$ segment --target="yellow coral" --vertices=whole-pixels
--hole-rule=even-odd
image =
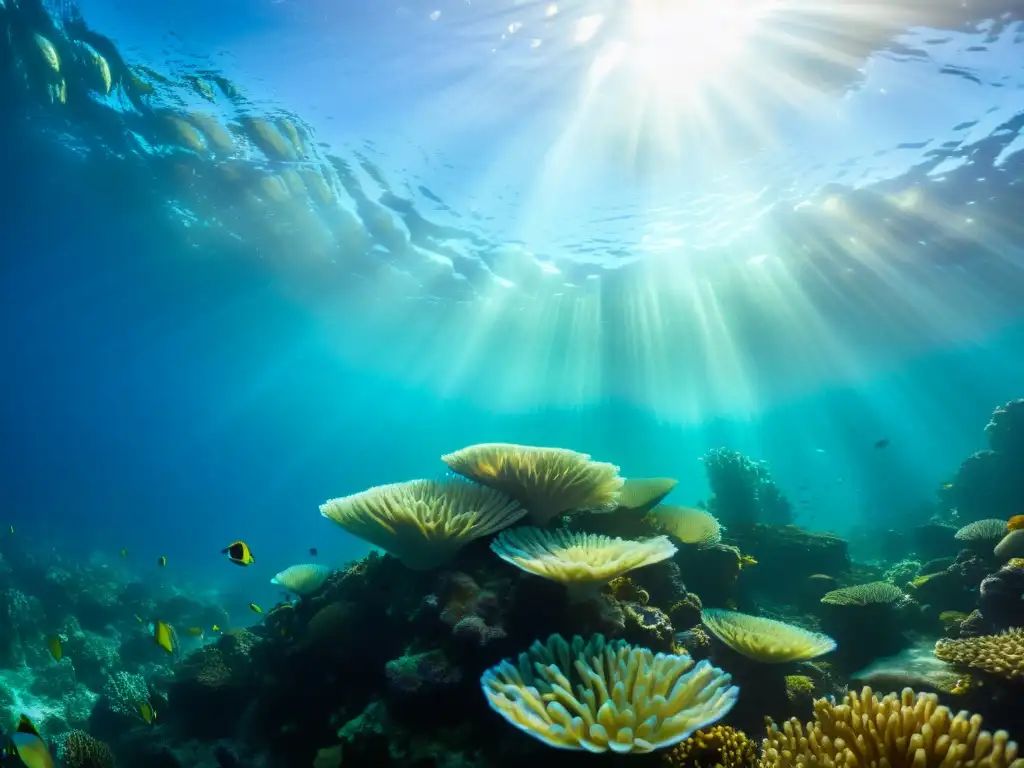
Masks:
[[[443,564],[471,540],[491,534],[521,519],[527,513],[518,503],[496,490],[459,480],[434,481],[417,480],[374,487],[353,495],[328,501],[320,506],[321,514],[356,536],[388,552],[409,568],[427,570]]]
[[[809,631],[802,628],[772,619],[719,609],[703,609],[701,616],[703,622],[710,632],[733,650],[751,659],[765,663],[779,663],[811,659],[830,652],[836,648],[836,642],[826,635]]]
[[[616,600],[623,601],[637,602],[643,605],[647,605],[650,598],[649,593],[626,576],[621,576],[611,580],[607,585],[611,594]]]
[[[688,655],[653,654],[649,649],[632,647],[623,641],[607,641],[599,634],[587,641],[575,636],[571,644],[559,635],[552,635],[545,644],[537,640],[527,652],[520,654],[517,665],[506,660],[485,672],[480,681],[490,706],[509,723],[552,747],[593,752],[644,753],[671,746],[689,737],[696,730],[710,725],[731,711],[739,693],[728,674],[704,661],[695,664]]]
[[[474,445],[441,457],[452,471],[483,485],[497,490],[517,500],[527,508],[532,522],[542,526],[558,515],[582,510],[609,512],[617,508],[624,480],[618,474],[618,467],[612,464],[592,461],[589,455],[569,450],[498,443]]]
[[[895,603],[904,597],[904,593],[897,587],[889,582],[879,581],[842,588],[828,592],[819,600],[822,604],[848,606],[886,605]],[[917,578],[913,582],[916,587]]]
[[[664,531],[686,544],[701,546],[708,546],[720,542],[722,527],[715,517],[704,510],[686,507],[672,506],[655,507],[645,518],[657,528]]]
[[[757,762],[757,753],[755,745],[744,733],[729,726],[716,725],[709,729],[699,730],[687,739],[681,742],[668,754],[663,757],[662,761],[666,768],[752,768]]]
[[[627,478],[621,488],[618,503],[620,511],[642,514],[659,504],[674,488],[679,481],[671,478]]]
[[[785,677],[786,694],[791,702],[804,696],[809,696],[813,695],[815,688],[814,683],[811,678],[805,675],[789,675]]]
[[[581,599],[593,595],[601,586],[633,569],[656,563],[671,557],[677,550],[665,536],[636,541],[594,534],[576,533],[561,530],[553,532],[531,527],[520,527],[504,531],[491,543],[491,549],[502,559],[529,573],[557,581],[567,586],[573,599]]]
[[[965,711],[955,715],[947,708],[939,705],[935,694],[916,694],[905,688],[901,695],[890,694],[879,700],[866,686],[859,695],[851,691],[840,705],[821,698],[815,702],[814,721],[803,726],[795,717],[784,724],[781,730],[771,722],[762,745],[761,768],[849,768],[874,766],[891,768],[1024,768],[1024,760],[1016,759],[1017,748],[1004,730],[991,733],[981,730],[982,720],[979,715],[969,716]]]
[[[941,639],[936,643],[935,654],[939,659],[979,670],[997,676],[1008,679],[1024,678],[1024,629],[1015,628],[1000,634],[956,639]]]

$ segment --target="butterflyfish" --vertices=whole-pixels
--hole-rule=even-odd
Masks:
[[[60,661],[63,655],[60,636],[54,635],[47,638],[47,646],[54,660]]]
[[[242,541],[237,541],[222,550],[222,554],[226,554],[231,562],[243,566],[247,566],[255,562],[254,558],[247,544]]]
[[[173,631],[167,623],[159,620],[155,622],[153,632],[154,639],[157,645],[169,653],[174,653],[174,642]]]

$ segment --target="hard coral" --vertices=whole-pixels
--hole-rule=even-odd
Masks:
[[[916,694],[907,687],[901,695],[891,694],[879,699],[866,686],[860,694],[850,692],[840,705],[821,698],[815,702],[814,721],[803,725],[794,718],[785,723],[781,730],[771,722],[763,745],[760,768],[788,768],[792,766],[823,768],[840,768],[852,766],[887,766],[891,768],[916,768],[923,766],[1006,768],[1024,768],[1024,760],[1016,759],[1016,748],[1004,730],[992,734],[981,730],[981,717],[963,712],[955,715],[947,708],[939,705],[935,694]]]
[[[1024,455],[1024,399],[1016,399],[996,408],[984,430],[989,442],[990,448],[997,453],[1019,456]]]
[[[935,654],[939,659],[982,671],[1006,679],[1017,679],[1024,678],[1024,629],[1016,628],[1000,634],[957,639],[941,639],[936,643]]]
[[[689,656],[654,654],[644,648],[634,648],[621,641],[606,642],[599,634],[586,641],[577,636],[570,643],[554,634],[544,643],[536,641],[527,652],[519,655],[518,666],[506,660],[484,673],[480,683],[492,708],[517,728],[553,747],[594,752],[643,753],[670,746],[688,738],[695,730],[712,724],[730,711],[739,693],[729,675],[703,661],[695,665]]]
[[[759,522],[783,526],[791,521],[792,506],[772,480],[766,464],[754,461],[739,453],[723,448],[710,450],[704,457],[704,463],[713,496],[708,505],[710,511],[727,525],[749,525]]]
[[[880,581],[846,587],[828,592],[822,597],[820,602],[827,605],[848,606],[889,605],[897,602],[904,597],[904,592],[890,582]]]
[[[66,768],[114,768],[116,762],[110,747],[105,743],[94,738],[87,733],[79,730],[73,730],[60,737],[57,744],[57,755]]]
[[[698,731],[680,743],[662,759],[665,768],[752,768],[757,763],[757,750],[755,745],[744,733],[729,726],[716,725],[708,729]]]
[[[782,663],[800,660],[808,660],[828,653],[835,649],[836,643],[832,638],[777,620],[730,611],[706,608],[702,613],[702,619],[705,627],[728,647],[746,657],[764,663]]]

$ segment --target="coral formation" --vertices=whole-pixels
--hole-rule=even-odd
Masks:
[[[82,730],[74,730],[64,734],[58,739],[56,752],[58,757],[66,768],[114,768],[116,764],[115,759],[109,745],[94,738]]]
[[[987,518],[967,524],[956,531],[954,538],[961,541],[986,543],[995,542],[1003,538],[1008,530],[1006,520]]]
[[[617,512],[629,512],[639,515],[644,514],[661,503],[664,499],[677,485],[678,481],[671,478],[626,478],[619,492],[618,507]]]
[[[658,506],[648,514],[648,519],[653,526],[671,535],[682,543],[706,547],[721,542],[722,528],[714,516],[704,510],[684,507],[668,506]]]
[[[900,695],[890,694],[879,699],[866,686],[859,695],[851,691],[840,705],[821,698],[815,702],[814,721],[803,725],[794,718],[784,724],[781,730],[772,723],[762,746],[761,768],[788,768],[792,766],[819,766],[823,768],[838,768],[842,766],[890,766],[896,768],[936,765],[955,767],[982,766],[989,768],[1024,768],[1024,760],[1016,759],[1016,747],[1002,730],[993,734],[981,729],[981,717],[954,713],[939,704],[935,694],[916,694],[908,687]]]
[[[827,605],[847,606],[890,605],[902,599],[905,595],[899,588],[888,582],[880,581],[846,587],[828,592],[822,597],[820,602]]]
[[[663,757],[663,765],[667,768],[753,768],[757,762],[757,747],[744,733],[729,726],[716,725],[708,729],[701,729],[680,743],[668,754]]]
[[[531,522],[542,527],[558,515],[584,510],[610,512],[617,508],[624,481],[615,465],[591,460],[589,455],[561,448],[548,448],[500,443],[490,443],[470,446],[442,457],[442,461],[454,472],[484,486],[495,489],[520,502],[529,512]]]
[[[748,658],[765,663],[782,663],[815,658],[835,650],[836,644],[830,637],[779,621],[732,611],[715,609],[704,609],[701,615],[704,626],[716,637],[730,648]]]
[[[785,525],[791,521],[792,505],[771,478],[766,463],[756,462],[737,452],[719,447],[708,452],[703,459],[713,497],[708,501],[708,509],[715,517],[731,527],[749,525],[759,522],[774,525]]]
[[[996,635],[988,635],[957,639],[942,638],[935,644],[935,655],[940,659],[1006,679],[1015,679],[1024,678],[1024,628],[1015,628]]]
[[[526,510],[500,491],[459,480],[440,481],[417,480],[374,487],[350,496],[330,500],[321,505],[321,514],[351,533],[395,556],[408,567],[419,570],[433,569],[449,561],[455,553],[473,539],[489,535],[514,523],[526,515]]]
[[[587,641],[577,635],[569,642],[554,634],[546,643],[534,642],[529,651],[519,655],[518,667],[507,660],[484,673],[480,683],[492,708],[517,728],[553,747],[594,752],[648,752],[674,745],[729,713],[739,693],[727,674],[703,660],[695,665],[689,656],[658,654],[617,641],[607,642],[600,634]]]

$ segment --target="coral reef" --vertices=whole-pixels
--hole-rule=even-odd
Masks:
[[[792,505],[771,478],[767,465],[762,462],[756,462],[737,452],[719,447],[708,452],[703,459],[712,493],[707,510],[729,527],[751,525],[758,522],[773,525],[786,525],[792,521]]]

